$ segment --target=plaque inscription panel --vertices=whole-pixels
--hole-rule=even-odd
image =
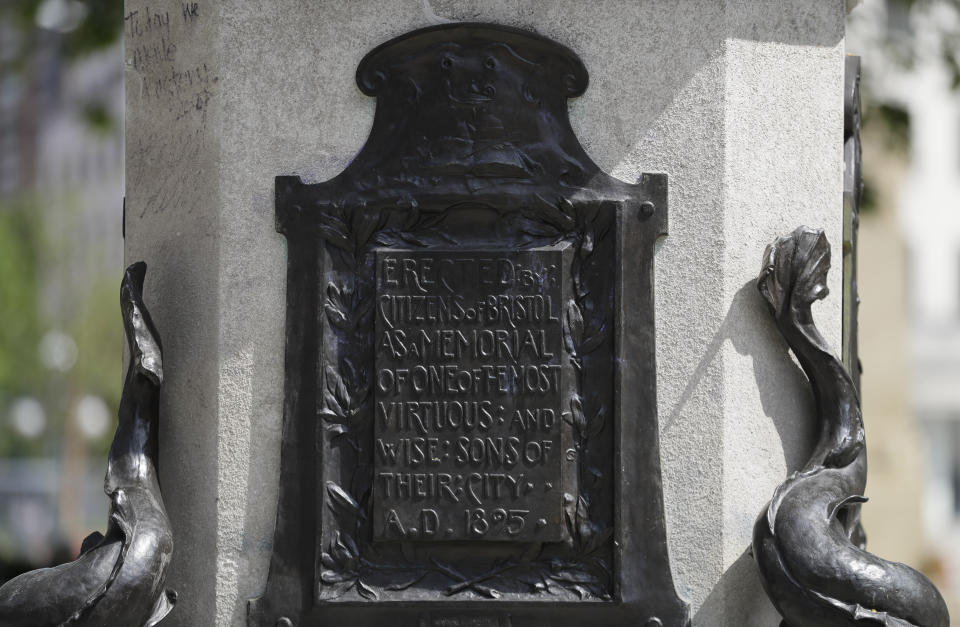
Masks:
[[[466,625],[558,626],[689,625],[687,608],[674,592],[667,552],[660,479],[653,310],[653,250],[667,223],[667,175],[646,173],[633,183],[616,179],[598,169],[573,134],[566,101],[587,89],[587,70],[573,51],[534,33],[490,24],[455,23],[410,32],[372,50],[357,68],[357,86],[378,101],[367,144],[340,175],[313,185],[291,175],[276,178],[277,226],[288,242],[285,400],[276,534],[266,592],[249,604],[251,627],[334,625],[416,627]]]
[[[565,385],[561,312],[563,300],[562,251],[425,251],[387,249],[376,252],[375,434],[374,539],[560,541],[563,537],[563,401]]]

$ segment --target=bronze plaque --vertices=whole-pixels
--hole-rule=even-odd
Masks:
[[[567,380],[562,321],[564,294],[562,250],[527,250],[415,251],[384,249],[376,251],[375,380],[373,531],[375,540],[466,540],[561,541],[565,536],[562,516],[563,494],[573,489],[563,478],[571,475],[575,460],[563,461],[564,450],[571,444],[562,425]]]
[[[688,610],[672,589],[660,481],[653,309],[654,242],[667,231],[667,180],[664,174],[645,174],[636,182],[622,182],[601,171],[580,146],[567,117],[567,99],[582,94],[588,83],[586,68],[573,51],[531,32],[494,25],[458,23],[415,31],[372,49],[357,69],[357,85],[378,102],[370,138],[343,172],[326,182],[308,185],[295,176],[276,177],[276,224],[288,243],[285,397],[279,502],[270,573],[264,595],[250,602],[250,625],[349,625],[353,627],[534,626],[685,625]]]

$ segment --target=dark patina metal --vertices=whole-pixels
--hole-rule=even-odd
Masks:
[[[100,627],[123,625],[149,627],[156,625],[171,611],[176,600],[175,592],[163,588],[173,548],[172,533],[161,496],[157,473],[158,407],[162,370],[160,339],[142,299],[142,289],[146,266],[141,262],[127,268],[121,289],[121,305],[130,357],[120,405],[118,426],[109,454],[104,490],[112,502],[106,536],[96,531],[84,540],[79,557],[73,562],[56,567],[28,572],[6,583],[0,590],[0,627],[53,627],[57,626]]]
[[[908,627],[945,627],[950,624],[946,606],[937,589],[925,576],[903,564],[886,561],[866,552],[859,518],[866,478],[866,450],[859,400],[854,381],[840,360],[836,358],[814,324],[810,305],[827,295],[826,278],[830,263],[830,247],[822,231],[803,227],[768,246],[758,284],[779,330],[801,364],[813,387],[820,426],[819,441],[805,466],[780,485],[754,526],[753,548],[765,590],[789,627],[851,627],[868,624]]]
[[[455,24],[415,31],[372,50],[357,68],[358,87],[378,100],[373,127],[364,148],[338,177],[312,186],[288,175],[276,178],[277,225],[288,241],[287,373],[278,517],[266,594],[250,602],[249,625],[465,626],[686,625],[688,607],[675,595],[668,561],[661,489],[655,382],[652,271],[653,242],[666,231],[666,176],[645,174],[637,184],[622,183],[601,171],[588,157],[571,130],[566,101],[587,89],[587,71],[571,50],[530,32],[485,24]]]
[[[496,251],[479,249],[437,250],[380,249],[376,253],[375,384],[373,535],[375,540],[559,542],[570,537],[563,513],[564,495],[577,493],[576,459],[565,459],[564,452],[575,447],[570,429],[563,429],[564,404],[578,392],[572,387],[577,374],[563,353],[563,305],[571,299],[563,281],[563,268],[572,262],[570,246],[541,249]],[[485,516],[479,514],[486,502],[503,503]]]
[[[858,348],[858,314],[860,301],[857,279],[857,249],[861,199],[863,188],[862,165],[860,87],[861,65],[860,56],[848,55],[845,62],[844,107],[844,189],[843,193],[844,213],[843,240],[843,334],[842,361],[850,372],[856,388],[860,390],[861,365]]]

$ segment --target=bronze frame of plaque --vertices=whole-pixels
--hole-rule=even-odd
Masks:
[[[265,594],[249,602],[250,626],[335,625],[418,627],[449,626],[532,627],[536,625],[688,625],[689,609],[675,592],[669,565],[662,497],[656,394],[653,270],[654,241],[667,233],[667,175],[645,173],[637,184],[622,183],[601,171],[588,157],[570,128],[566,99],[582,94],[588,83],[586,68],[574,52],[535,33],[496,25],[461,23],[416,30],[377,47],[362,60],[356,75],[361,91],[378,99],[374,124],[364,148],[339,176],[320,184],[305,184],[296,176],[276,177],[277,226],[288,242],[286,376],[279,503],[270,571]],[[474,540],[451,531],[452,542],[422,537],[423,530],[400,524],[395,540],[373,526],[375,486],[375,319],[379,314],[375,264],[379,250],[430,252],[442,260],[444,250],[471,251],[508,262],[551,247],[564,250],[560,279],[565,299],[551,319],[562,328],[561,367],[564,372],[555,437],[564,444],[557,487],[542,473],[521,497],[549,530],[560,524],[563,532],[541,541],[519,517],[507,524],[498,513],[482,513],[483,530],[501,524],[501,536]],[[520,492],[501,500],[514,504]],[[442,506],[436,516],[453,515]]]

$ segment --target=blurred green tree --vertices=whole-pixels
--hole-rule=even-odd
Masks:
[[[39,267],[37,255],[42,248],[42,229],[31,201],[21,199],[5,203],[0,209],[0,319],[3,323],[0,327],[0,408],[10,407],[15,399],[22,396],[40,396],[44,385],[44,372],[37,357],[37,350],[43,331],[38,309],[38,283]],[[19,434],[7,420],[0,427],[0,457],[35,455],[39,453],[40,444]]]
[[[0,197],[0,318],[4,324],[0,328],[0,458],[45,455],[59,456],[65,417],[71,412],[77,399],[87,394],[101,397],[113,413],[117,408],[120,392],[122,335],[115,286],[120,276],[94,277],[92,285],[82,285],[80,298],[75,298],[69,311],[57,316],[57,321],[46,319],[42,306],[44,277],[84,260],[60,258],[67,250],[76,255],[76,248],[52,239],[46,222],[52,214],[36,192],[23,188],[16,193]],[[0,0],[0,22],[3,26],[4,48],[0,63],[0,74],[36,74],[35,54],[42,50],[65,64],[117,44],[123,32],[123,0]],[[64,371],[51,370],[42,363],[40,347],[47,332],[57,329],[76,343],[77,364]],[[11,407],[22,397],[37,398],[43,406],[47,424],[42,437],[27,437],[12,426]],[[95,101],[77,103],[88,128],[98,134],[120,132],[103,102]],[[89,443],[92,455],[106,452],[112,429],[108,429],[100,439]]]
[[[36,38],[39,34],[38,30],[38,17],[46,4],[49,8],[52,1],[62,4],[64,11],[72,11],[79,19],[64,24],[61,34],[61,54],[68,59],[105,48],[117,41],[122,33],[123,19],[123,0],[4,0],[0,5],[0,18],[6,16],[9,22],[17,26],[20,33],[15,52],[11,56],[11,65],[15,66],[24,64],[36,47]]]

